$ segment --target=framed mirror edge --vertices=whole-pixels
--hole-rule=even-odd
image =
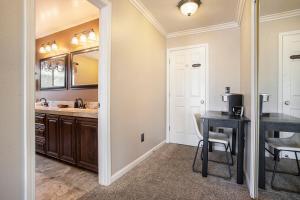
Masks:
[[[69,57],[70,57],[69,53],[62,53],[64,54],[60,54],[43,58],[39,60],[39,85],[38,89],[41,91],[58,90],[67,90],[68,88],[68,75]],[[52,87],[46,87],[42,88],[42,83],[41,62],[45,61],[46,60],[56,58],[61,58],[59,57],[64,57],[65,61],[65,77],[64,86]]]
[[[73,59],[74,55],[77,55],[83,53],[95,51],[99,51],[99,46],[94,46],[96,47],[92,47],[75,51],[68,53],[70,54],[69,61],[70,59],[69,70],[69,88],[73,90],[88,89],[96,89],[98,88],[98,84],[94,84],[78,85],[77,86],[72,84],[73,80],[73,67],[72,62],[73,64]]]

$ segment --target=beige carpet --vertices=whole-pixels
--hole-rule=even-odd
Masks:
[[[181,145],[174,145],[165,145],[145,161],[109,187],[104,187],[98,186],[93,190],[82,197],[81,200],[92,200],[96,199],[107,200],[177,200],[198,200],[202,199],[209,200],[245,200],[250,199],[248,190],[246,184],[242,185],[235,184],[236,170],[236,164],[232,169],[234,176],[231,181],[227,181],[221,178],[210,176],[204,179],[200,174],[194,173],[191,169],[195,148]],[[290,195],[283,193],[271,193],[264,191],[261,195],[260,199],[297,199],[297,196]],[[214,163],[209,163],[209,173],[227,176],[227,166]],[[223,152],[214,152],[209,155],[210,159],[224,159]],[[201,163],[197,162],[199,168]]]
[[[95,174],[62,164],[55,161],[38,157],[37,164],[37,200],[44,200],[48,199],[63,200],[75,199],[88,200],[178,200],[199,200],[203,199],[208,200],[246,200],[250,199],[248,190],[246,184],[242,185],[236,184],[236,161],[232,171],[234,176],[230,181],[212,176],[204,178],[198,173],[194,173],[191,167],[195,151],[194,147],[180,145],[168,144],[165,145],[127,174],[108,187],[104,187],[97,185],[97,177]],[[273,200],[293,200],[300,199],[300,195],[282,192],[276,192],[270,189],[268,184],[266,190],[260,190],[260,199]],[[209,173],[225,176],[228,176],[227,166],[210,162],[209,165]],[[210,159],[220,160],[224,159],[224,152],[219,152],[215,151],[209,154]],[[289,167],[293,165],[283,161],[281,165]],[[292,183],[300,179],[295,179],[291,182],[286,178],[285,183]],[[200,158],[197,163],[197,167],[202,167]],[[273,162],[268,162],[271,166]],[[290,167],[290,171],[295,169]],[[279,180],[283,178],[279,176]],[[270,174],[267,177],[269,180]]]

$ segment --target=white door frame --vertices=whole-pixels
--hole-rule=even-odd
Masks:
[[[287,36],[296,34],[300,34],[300,30],[295,30],[297,31],[292,31],[279,33],[279,63],[278,68],[279,66],[278,81],[278,112],[281,113],[283,112],[283,54],[283,40],[284,36]]]
[[[34,106],[35,100],[34,96],[35,92],[35,86],[34,82],[35,76],[35,14],[35,0],[24,0],[24,44],[24,54],[23,79],[24,87],[23,114],[24,124],[23,122],[24,132],[24,170],[25,178],[24,191],[25,195],[24,199],[29,200],[35,199],[35,130],[34,126],[35,122],[35,111]],[[110,1],[106,0],[88,0],[102,11],[99,19],[100,29],[100,35],[99,46],[100,50],[99,81],[98,85],[100,85],[98,92],[98,98],[101,105],[98,114],[98,140],[99,179],[99,184],[108,186],[111,182],[111,165],[110,120],[110,79],[111,57],[111,24],[112,6]]]
[[[174,51],[189,49],[194,48],[205,47],[206,49],[206,60],[205,79],[205,85],[206,83],[205,90],[206,90],[205,93],[206,104],[205,106],[207,111],[209,107],[209,48],[208,43],[203,43],[205,44],[201,44],[185,46],[173,48],[168,48],[167,51],[167,64],[166,62],[167,70],[167,80],[166,87],[167,85],[166,92],[167,90],[166,97],[167,101],[166,114],[166,143],[170,143],[170,95],[171,97],[170,88],[170,74],[171,70],[170,69],[170,65],[171,53]]]

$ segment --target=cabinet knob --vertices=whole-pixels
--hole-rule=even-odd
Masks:
[[[290,101],[285,101],[284,104],[288,106],[289,104],[290,106]]]
[[[200,103],[203,104],[206,102],[203,100],[201,100]]]

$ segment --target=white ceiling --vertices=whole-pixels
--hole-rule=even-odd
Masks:
[[[202,0],[202,3],[198,11],[194,15],[190,17],[182,15],[177,6],[179,0],[139,0],[150,12],[156,19],[160,23],[167,33],[170,33],[189,29],[193,29],[197,28],[226,23],[230,22],[235,21],[236,16],[238,7],[239,0]]]
[[[267,15],[284,12],[293,10],[298,9],[300,9],[300,0],[261,0],[260,2],[261,14],[262,16]]]
[[[81,24],[99,17],[99,9],[94,6],[86,0],[36,0],[36,38],[39,38],[62,30]]]

